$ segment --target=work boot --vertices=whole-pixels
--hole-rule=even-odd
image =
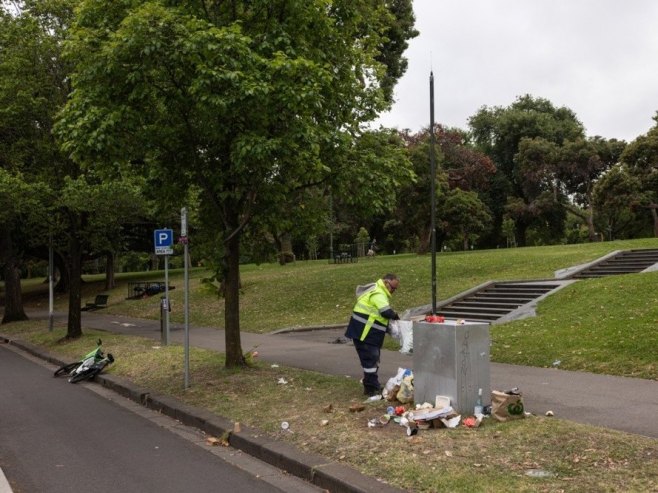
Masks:
[[[381,388],[364,388],[364,395],[371,397],[370,396],[380,395],[381,393]]]

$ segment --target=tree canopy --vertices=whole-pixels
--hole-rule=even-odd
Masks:
[[[407,39],[414,36],[411,2],[327,1],[264,0],[224,2],[130,1],[110,3],[82,0],[72,30],[67,52],[77,65],[72,79],[74,90],[57,128],[65,149],[77,162],[107,170],[123,165],[140,166],[146,175],[156,175],[172,196],[184,194],[191,185],[200,188],[200,222],[219,225],[226,292],[225,326],[228,367],[244,364],[239,331],[239,262],[241,234],[255,217],[269,216],[287,202],[292,191],[326,181],[332,172],[330,155],[345,152],[362,125],[390,105],[390,87],[405,69],[401,56]]]

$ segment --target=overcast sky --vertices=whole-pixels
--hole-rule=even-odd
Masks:
[[[418,130],[429,125],[429,73],[434,72],[435,108],[435,123],[467,129],[467,120],[483,106],[510,106],[519,95],[527,94],[548,99],[556,106],[565,106],[573,110],[585,127],[587,135],[632,140],[648,131],[654,124],[652,117],[658,110],[658,0],[413,0],[418,36],[410,41],[406,56],[409,62],[408,70],[396,87],[394,108],[377,122],[385,126]]]

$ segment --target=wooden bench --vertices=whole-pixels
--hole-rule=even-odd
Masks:
[[[106,308],[108,303],[109,295],[105,294],[96,295],[94,302],[90,302],[86,303],[85,307],[82,308],[82,311],[88,311]]]

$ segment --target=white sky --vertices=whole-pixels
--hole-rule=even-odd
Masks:
[[[395,103],[391,112],[382,115],[377,124],[416,131],[429,125],[429,73],[434,72],[435,123],[467,129],[467,120],[483,106],[510,106],[519,95],[527,94],[548,99],[556,106],[565,106],[573,110],[585,127],[587,135],[630,141],[647,132],[654,124],[652,117],[658,110],[658,0],[413,0],[418,34],[410,43],[405,55],[409,62],[408,70],[395,88]]]

